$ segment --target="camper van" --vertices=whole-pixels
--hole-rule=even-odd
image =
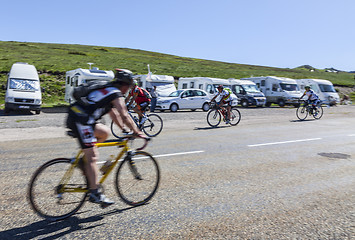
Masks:
[[[317,94],[322,102],[323,103],[331,106],[340,103],[340,98],[338,94],[335,90],[332,83],[331,82],[327,80],[317,79],[298,79],[296,80],[301,91],[305,91],[305,86],[309,85],[313,91]]]
[[[229,80],[232,92],[238,97],[240,105],[243,107],[254,106],[260,107],[264,106],[266,102],[266,98],[264,94],[260,91],[254,82],[246,80],[230,79]]]
[[[10,110],[26,109],[35,111],[36,114],[40,114],[42,101],[39,77],[35,66],[26,63],[22,63],[18,62],[18,63],[13,64],[8,76],[6,87],[4,85],[2,89],[6,90],[5,97],[5,113],[12,111]]]
[[[66,72],[65,96],[65,101],[69,103],[73,103],[75,101],[72,96],[72,92],[74,88],[84,83],[93,81],[104,82],[109,82],[113,80],[114,79],[114,75],[113,71],[107,71],[101,70],[98,68],[94,67],[91,69],[84,69],[80,68]]]
[[[159,97],[164,97],[169,96],[172,92],[176,91],[176,88],[174,82],[174,77],[166,75],[154,75],[148,74],[146,75],[135,75],[134,78],[138,81],[138,85],[143,88],[147,89],[149,92],[155,85],[156,87],[156,91]]]
[[[265,77],[259,77],[243,78],[240,80],[248,80],[254,82],[257,86],[264,94],[266,98],[266,102],[265,106],[269,107],[273,103],[275,103],[282,107],[286,105],[292,105],[298,108],[299,104],[299,99],[302,95],[301,91],[300,91],[296,81],[293,79],[288,78],[271,76]]]
[[[202,77],[192,77],[190,78],[180,78],[178,84],[178,88],[179,90],[184,89],[199,89],[203,90],[207,92],[210,98],[213,98],[217,93],[217,86],[222,85],[226,88],[231,88],[229,80],[216,78]],[[234,94],[232,94],[232,106],[234,106],[238,105],[238,97]]]

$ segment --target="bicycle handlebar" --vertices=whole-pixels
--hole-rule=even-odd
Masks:
[[[119,138],[120,141],[127,140],[132,140],[132,141],[138,137],[140,137],[135,134],[126,134],[126,136]],[[149,137],[141,137],[139,138],[144,139],[144,143],[142,147],[136,149],[139,151],[144,149],[148,144],[148,142],[152,139]]]

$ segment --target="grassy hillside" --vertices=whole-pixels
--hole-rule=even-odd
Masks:
[[[44,102],[48,104],[55,103],[64,98],[64,77],[66,71],[78,68],[88,68],[87,62],[94,62],[95,66],[105,70],[112,70],[117,67],[129,69],[138,74],[143,74],[147,72],[147,64],[150,64],[152,72],[180,77],[206,76],[224,78],[238,78],[254,76],[266,76],[271,75],[295,78],[314,78],[327,79],[331,81],[336,85],[350,86],[354,86],[354,74],[344,73],[327,73],[321,69],[314,72],[302,68],[288,69],[238,64],[214,61],[192,58],[187,58],[159,53],[125,48],[119,48],[92,46],[60,44],[32,43],[22,42],[0,42],[0,84],[4,84],[6,80],[6,74],[10,69],[12,64],[16,62],[26,62],[35,65],[37,69],[41,72],[42,85],[47,91],[44,95]],[[4,91],[2,90],[0,94],[0,104],[4,103]]]

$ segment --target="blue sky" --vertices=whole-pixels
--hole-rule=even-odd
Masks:
[[[127,1],[115,0],[70,0],[53,1],[35,0],[2,1],[0,41],[17,41],[80,44],[132,48],[183,56],[237,63],[292,68],[305,64],[320,68],[333,67],[344,70],[355,70],[354,58],[355,54],[355,14],[355,0],[349,0],[221,0],[217,1],[205,0],[133,0]]]

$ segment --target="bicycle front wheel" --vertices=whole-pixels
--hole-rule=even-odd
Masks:
[[[307,107],[303,106],[301,106],[297,108],[296,112],[296,116],[297,116],[299,120],[304,120],[306,119],[308,114]]]
[[[230,125],[235,126],[239,123],[241,119],[241,115],[239,110],[235,108],[232,108],[230,114]]]
[[[221,120],[221,115],[219,111],[215,109],[213,109],[209,111],[207,115],[207,120],[208,124],[212,127],[216,127],[220,124]]]
[[[83,204],[87,195],[87,180],[79,168],[73,168],[70,174],[68,174],[68,169],[72,167],[71,159],[63,158],[58,158],[50,161],[41,166],[35,173],[32,178],[30,183],[28,195],[31,206],[35,212],[44,218],[51,220],[59,220],[67,218],[77,212]],[[66,173],[67,173],[67,183],[64,190],[63,185],[60,183]]]
[[[122,162],[119,167],[116,174],[116,189],[120,197],[123,201],[129,205],[133,206],[137,206],[142,205],[148,202],[154,195],[157,191],[160,179],[160,172],[159,167],[156,161],[150,154],[145,152],[140,151],[135,153],[131,159],[126,157],[126,159]]]
[[[151,114],[147,115],[148,119],[143,123],[142,129],[146,135],[150,137],[154,137],[158,135],[162,131],[163,127],[163,121],[159,115],[155,114]]]
[[[316,119],[320,119],[323,115],[323,110],[322,106],[316,106],[314,110],[313,108],[313,112],[312,116]]]

